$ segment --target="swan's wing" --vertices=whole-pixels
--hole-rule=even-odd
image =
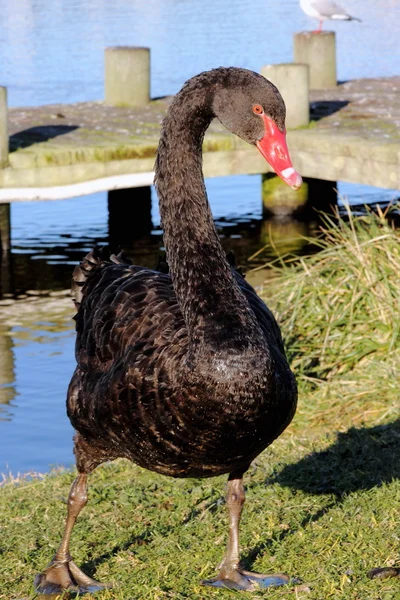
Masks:
[[[130,349],[134,348],[136,355],[156,353],[155,348],[161,349],[165,344],[173,344],[177,336],[184,336],[186,331],[180,309],[177,303],[170,276],[141,267],[103,262],[90,272],[82,289],[82,299],[75,319],[77,332],[76,349],[76,357],[79,368],[100,372],[104,372]]]
[[[108,371],[112,364],[114,370],[120,358],[124,357],[128,349],[138,358],[152,355],[155,361],[165,347],[178,346],[184,354],[188,341],[187,332],[180,307],[177,301],[170,276],[164,273],[128,264],[117,257],[112,257],[112,262],[105,261],[91,252],[74,272],[73,290],[78,311],[76,317],[76,357],[78,368],[98,375]],[[270,347],[284,354],[284,348],[280,330],[272,313],[240,273],[233,268],[232,270],[256,317],[264,333]]]

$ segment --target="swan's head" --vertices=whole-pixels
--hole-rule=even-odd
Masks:
[[[286,141],[285,119],[286,111],[284,102],[277,88],[269,81],[260,74],[244,69],[229,68],[223,70],[226,75],[223,80],[216,83],[213,101],[213,111],[215,115],[227,129],[249,143],[255,145],[279,177],[293,189],[298,190],[302,183],[302,178],[293,167],[290,157]]]

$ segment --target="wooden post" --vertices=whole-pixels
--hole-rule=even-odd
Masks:
[[[150,49],[137,47],[122,47],[110,47],[105,49],[105,102],[111,105],[132,107],[146,105],[150,100]]]
[[[286,107],[286,127],[289,129],[308,125],[309,121],[309,67],[305,64],[283,64],[269,65],[262,67],[261,74],[273,83],[279,90],[284,100]]]
[[[338,202],[337,181],[321,180],[314,178],[306,178],[306,182],[308,186],[308,204],[310,211],[310,217],[311,215],[311,210],[314,217],[319,214],[323,213],[328,214],[333,214]]]
[[[11,293],[12,289],[12,276],[11,253],[11,235],[10,212],[10,203],[0,204],[0,295],[7,293]]]
[[[336,47],[335,32],[329,31],[322,31],[321,33],[305,32],[298,33],[294,35],[294,62],[299,63],[308,64],[310,69],[309,80],[311,90],[333,88],[337,86],[336,63]]]
[[[7,95],[7,88],[0,86],[0,168],[5,168],[8,164],[8,150],[9,146],[8,131],[8,118]]]
[[[10,214],[10,203],[0,204],[0,270],[1,280],[0,293],[8,293],[10,289],[11,272],[10,261],[11,233]],[[7,95],[7,88],[0,86],[0,169],[5,168],[8,164],[8,149],[9,145],[8,132],[8,118]]]
[[[0,238],[1,252],[4,253],[8,252],[10,250],[11,238],[10,212],[10,203],[0,203]]]

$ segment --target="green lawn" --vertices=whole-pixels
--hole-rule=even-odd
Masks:
[[[267,299],[279,319],[299,385],[299,410],[290,428],[258,458],[245,477],[247,497],[241,529],[242,565],[260,572],[285,572],[300,579],[304,583],[251,594],[273,599],[398,600],[400,596],[400,578],[370,581],[366,571],[377,566],[399,566],[400,530],[400,405],[399,401],[400,349],[399,329],[400,287],[400,235],[387,226],[383,217],[370,216],[329,225],[328,242],[321,242],[321,253],[279,271]],[[225,477],[206,480],[173,480],[143,470],[125,460],[99,467],[90,478],[90,499],[74,530],[71,549],[75,561],[85,572],[101,581],[113,581],[114,589],[96,593],[97,600],[183,599],[234,598],[252,595],[202,587],[199,580],[212,576],[226,546],[227,522],[224,501]],[[4,482],[0,490],[0,599],[33,599],[32,584],[34,575],[47,565],[61,537],[65,514],[65,502],[74,473],[56,472],[42,478]]]

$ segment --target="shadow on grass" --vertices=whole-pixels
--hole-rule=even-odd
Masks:
[[[261,542],[246,554],[241,557],[240,563],[242,567],[248,570],[252,570],[253,565],[257,558],[267,550],[272,550],[276,543],[281,543],[287,537],[293,534],[300,529],[302,529],[312,522],[316,522],[337,505],[341,502],[335,499],[326,503],[326,505],[317,510],[314,514],[308,514],[299,524],[295,529],[289,528],[272,537]]]
[[[338,433],[335,443],[327,449],[319,452],[313,452],[296,463],[288,465],[269,482],[278,483],[283,486],[301,490],[313,494],[334,494],[339,498],[349,493],[359,490],[367,490],[393,480],[400,478],[400,418],[394,422],[386,425],[358,429],[352,428],[343,433]]]
[[[390,424],[361,429],[352,428],[343,433],[338,433],[336,441],[326,450],[312,453],[295,463],[286,466],[275,476],[267,479],[266,484],[274,483],[316,495],[329,495],[325,505],[317,510],[314,514],[309,514],[297,525],[295,530],[290,528],[281,532],[272,539],[264,540],[244,556],[241,562],[246,569],[251,569],[258,556],[297,531],[311,523],[316,522],[336,506],[340,505],[347,494],[360,490],[367,490],[400,478],[400,419]]]
[[[93,578],[99,565],[107,561],[121,552],[127,550],[133,546],[138,546],[150,543],[152,538],[152,534],[150,530],[146,530],[143,534],[131,538],[120,544],[115,546],[107,552],[100,555],[95,558],[84,563],[81,567],[85,574],[86,574]]]

